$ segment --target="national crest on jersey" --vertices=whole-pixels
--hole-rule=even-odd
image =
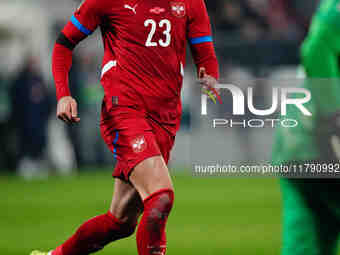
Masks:
[[[181,18],[185,16],[186,14],[186,10],[185,3],[183,2],[171,2],[170,5],[171,9],[171,13],[176,17]]]

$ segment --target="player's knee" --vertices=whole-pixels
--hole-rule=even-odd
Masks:
[[[137,223],[135,223],[131,225],[131,224],[126,225],[126,229],[125,227],[124,229],[121,233],[121,238],[126,238],[134,234],[134,233],[136,229]]]
[[[130,236],[134,234],[137,224],[137,217],[115,217],[114,215],[114,221],[112,221],[112,227],[115,229],[117,229],[117,225],[119,230],[114,232],[112,237],[114,241],[115,240],[125,238]],[[108,213],[112,218],[112,214],[110,211],[109,213]]]
[[[137,224],[137,220],[136,217],[124,217],[120,219],[119,219],[121,227],[121,231],[120,232],[121,238],[125,238],[130,236],[133,235],[136,229]]]
[[[146,210],[148,209],[149,211],[147,215],[147,223],[151,229],[154,228],[158,228],[160,222],[165,222],[168,217],[170,213],[173,206],[174,200],[174,194],[173,190],[169,189],[165,189],[155,193],[145,200],[144,205],[145,203]]]

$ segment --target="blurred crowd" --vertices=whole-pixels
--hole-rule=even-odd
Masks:
[[[102,49],[98,43],[92,43],[91,48],[87,45],[76,51],[74,63],[71,74],[71,81],[73,94],[79,102],[82,121],[79,127],[67,127],[55,121],[55,109],[56,103],[53,84],[50,74],[45,74],[39,66],[39,62],[46,61],[41,59],[39,55],[28,49],[23,57],[16,61],[21,63],[11,75],[7,75],[6,68],[6,57],[0,57],[0,169],[17,170],[20,175],[26,178],[45,175],[44,169],[61,169],[62,174],[69,174],[72,169],[85,166],[112,163],[113,159],[101,141],[98,128],[99,114],[102,92],[98,85],[98,69]],[[221,79],[229,80],[235,77],[256,77],[269,76],[281,68],[289,66],[295,68],[299,63],[299,46],[306,35],[311,18],[318,4],[318,0],[211,0],[206,2],[211,17],[217,53],[221,66]],[[59,17],[55,17],[48,29],[51,37],[45,43],[50,52],[60,27],[66,22]],[[4,42],[8,43],[9,34],[6,28],[6,23],[0,24],[0,49]],[[184,92],[184,109],[189,109],[190,101],[186,95],[191,93],[188,85]],[[185,110],[183,121],[183,133],[189,125],[189,111]],[[0,50],[0,56],[6,56],[7,52]],[[192,72],[192,64],[188,69],[188,74]],[[67,17],[68,13],[62,13],[61,17]],[[76,7],[77,3],[73,3],[69,5]],[[8,31],[13,32],[12,26]],[[35,37],[34,32],[30,36]]]
[[[207,6],[210,11],[210,15],[217,31],[225,31],[228,36],[241,40],[253,41],[265,38],[270,39],[293,40],[301,40],[304,36],[308,28],[308,24],[319,1],[317,0],[304,1],[294,0],[220,0],[218,1],[207,1]]]

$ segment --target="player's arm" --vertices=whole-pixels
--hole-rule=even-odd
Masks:
[[[55,83],[58,103],[57,108],[57,117],[67,123],[75,123],[80,121],[77,111],[77,102],[71,95],[69,87],[69,73],[72,63],[72,53],[77,44],[93,32],[100,23],[101,19],[100,8],[95,0],[86,0],[77,10],[63,29],[59,35],[54,46],[52,58],[52,71]]]
[[[305,84],[310,91],[315,104],[315,113],[318,117],[316,122],[318,131],[320,135],[319,136],[323,144],[326,139],[335,157],[340,160],[340,99],[339,78],[340,74],[339,61],[339,50],[340,36],[337,28],[331,23],[326,20],[320,19],[317,17],[314,19],[307,38],[303,44],[301,51],[301,56],[302,62],[306,71],[307,77]]]
[[[301,58],[308,77],[307,84],[312,93],[313,98],[317,101],[318,112],[323,116],[326,116],[340,109],[339,81],[338,79],[340,75],[339,62],[339,47],[340,37],[339,33],[333,25],[326,22],[315,19],[311,28],[308,36],[301,49]],[[321,79],[329,79],[327,80],[319,80]]]
[[[219,98],[218,92],[216,91],[217,81],[219,77],[219,71],[218,63],[213,43],[211,27],[210,21],[204,0],[198,0],[196,1],[192,1],[188,14],[188,29],[187,36],[189,41],[192,54],[195,63],[197,68],[198,76],[200,82],[204,89],[212,91],[215,96]]]

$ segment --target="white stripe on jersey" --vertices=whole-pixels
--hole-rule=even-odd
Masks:
[[[105,73],[109,71],[109,70],[117,65],[117,61],[116,60],[114,61],[113,60],[109,61],[107,64],[106,63],[102,69],[101,77],[103,77]]]

